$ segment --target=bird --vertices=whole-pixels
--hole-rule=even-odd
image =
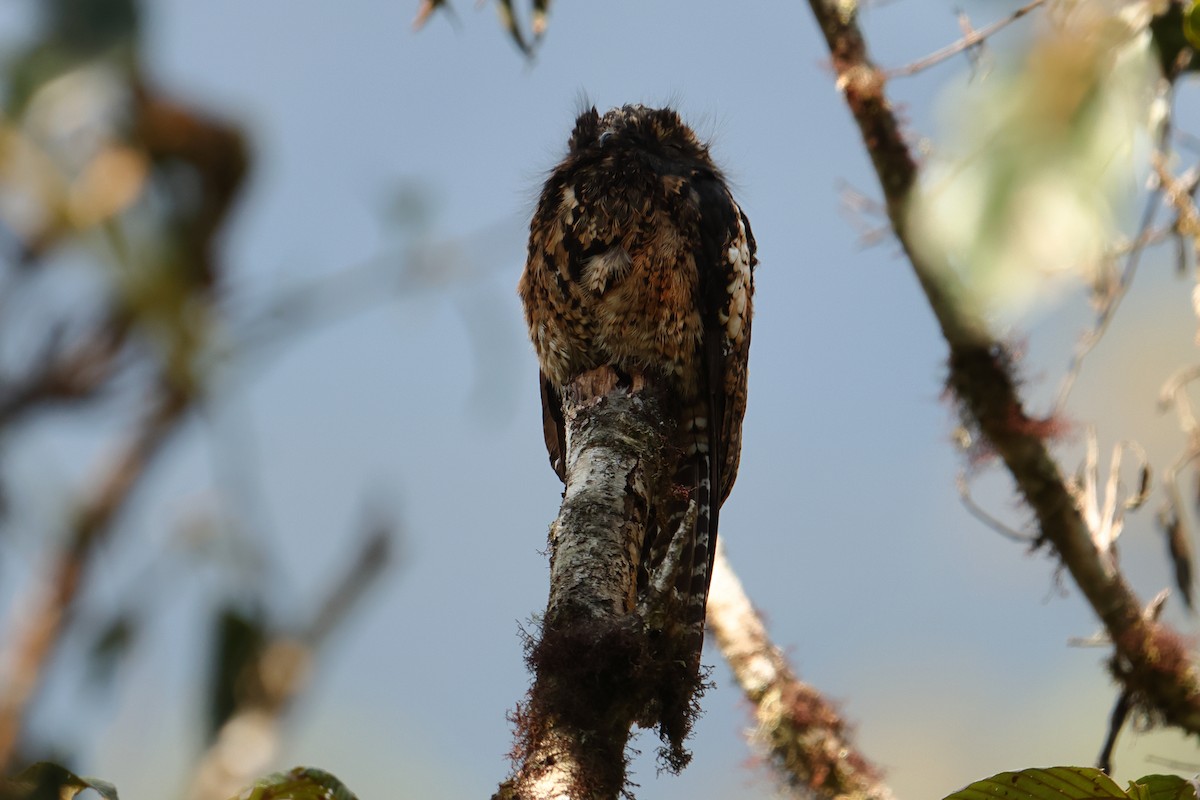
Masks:
[[[531,220],[526,264],[517,289],[538,361],[546,445],[553,468],[565,483],[564,388],[585,372],[608,365],[623,376],[636,373],[662,390],[673,426],[670,451],[679,454],[671,488],[652,501],[639,574],[639,592],[667,553],[671,538],[694,500],[697,513],[683,550],[683,570],[678,578],[690,671],[699,671],[707,595],[712,574],[720,507],[729,495],[738,473],[746,398],[757,246],[751,227],[705,144],[674,109],[630,104],[599,113],[594,106],[578,115],[568,142],[567,154],[546,179]]]

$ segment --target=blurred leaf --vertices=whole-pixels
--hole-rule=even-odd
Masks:
[[[1149,27],[1159,55],[1160,66],[1164,75],[1174,77],[1177,72],[1192,72],[1200,70],[1200,64],[1192,52],[1200,46],[1200,3],[1190,0],[1179,2],[1172,0],[1161,14],[1154,17]]]
[[[127,652],[136,638],[136,626],[130,613],[122,613],[115,617],[102,629],[90,648],[88,663],[89,675],[95,682],[107,682],[111,677],[116,665]]]
[[[1196,783],[1178,776],[1157,774],[1142,777],[1135,782],[1131,782],[1129,795],[1136,800],[1197,800]]]
[[[1004,772],[987,779],[973,783],[963,789],[948,796],[945,800],[994,800],[999,797],[1005,800],[1094,800],[1100,798],[1125,798],[1129,796],[1116,785],[1107,775],[1095,768],[1071,767],[1030,768],[1017,772]]]
[[[1194,47],[1200,46],[1200,3],[1192,1],[1183,14],[1183,33],[1188,42]]]
[[[528,57],[532,56],[532,49],[526,41],[517,21],[512,0],[498,0],[497,8],[501,24],[509,34],[514,43],[522,53]]]
[[[30,766],[14,777],[10,778],[0,779],[0,800],[70,800],[85,789],[92,789],[108,800],[119,800],[117,791],[112,784],[97,779],[77,776],[60,765],[50,762],[38,762]]]
[[[455,20],[453,8],[444,0],[422,0],[415,18],[412,24],[413,30],[420,30],[436,10],[443,10],[451,21]]]
[[[44,17],[49,37],[76,49],[88,51],[107,48],[136,36],[139,28],[139,14],[136,0],[42,0]]]
[[[540,39],[544,35],[547,25],[547,20],[550,3],[550,0],[533,0],[533,6],[531,26],[534,35],[536,39]]]
[[[296,767],[286,773],[276,773],[260,780],[240,793],[235,800],[357,800],[356,796],[332,774],[316,768]]]
[[[133,0],[41,0],[37,5],[41,13],[42,31],[34,37],[36,43],[10,61],[6,81],[8,85],[7,101],[10,114],[19,113],[29,98],[40,86],[86,61],[96,59],[117,60],[130,67],[139,27],[138,4]]]
[[[997,67],[986,82],[962,86],[948,93],[943,104],[947,130],[938,152],[929,160],[908,218],[916,246],[933,261],[955,271],[983,313],[1018,315],[1049,303],[1059,291],[1102,278],[1105,259],[1131,211],[1129,201],[1146,166],[1145,155],[1153,126],[1157,80],[1151,49],[1141,30],[1103,4],[1081,4],[1078,11],[1045,26],[1018,61]]]
[[[246,684],[253,672],[247,668],[257,662],[266,644],[267,636],[263,612],[257,609],[247,612],[231,606],[219,611],[216,622],[217,628],[210,669],[209,726],[208,732],[211,737],[247,700],[254,692],[255,686]]]
[[[149,170],[149,165],[143,153],[130,147],[119,145],[110,145],[98,153],[85,167],[69,188],[67,203],[71,222],[78,228],[91,227],[120,213],[130,206],[140,195],[145,185]]]

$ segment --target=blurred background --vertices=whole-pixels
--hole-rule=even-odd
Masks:
[[[760,249],[752,371],[740,479],[721,516],[729,558],[801,675],[835,699],[901,798],[936,798],[1001,769],[1095,762],[1115,697],[1099,650],[1067,646],[1099,625],[1053,559],[1004,538],[963,509],[954,482],[969,469],[977,502],[1018,530],[1030,523],[1005,474],[956,447],[957,414],[943,391],[945,349],[923,296],[876,206],[875,178],[828,67],[828,54],[805,4],[657,2],[557,3],[533,59],[519,52],[491,9],[460,0],[413,32],[416,2],[287,0],[9,0],[0,6],[6,120],[0,141],[0,592],[6,695],[0,702],[0,745],[11,767],[47,756],[115,783],[126,798],[186,795],[218,724],[241,706],[265,707],[282,726],[258,739],[271,769],[307,763],[332,771],[361,797],[485,798],[508,773],[509,712],[528,687],[520,631],[546,603],[546,531],[561,492],[543,449],[535,366],[515,294],[533,202],[583,105],[674,104],[712,145],[753,225]],[[1140,441],[1159,475],[1188,445],[1175,417],[1157,406],[1162,383],[1196,358],[1191,276],[1167,246],[1147,253],[1126,301],[1073,387],[1057,451],[1066,472],[1082,463],[1087,425],[1097,426],[1102,476],[1118,440]],[[718,687],[707,696],[682,776],[656,775],[653,740],[642,736],[634,777],[644,798],[772,798],[777,784],[744,738],[752,714],[715,650],[705,650]],[[1032,410],[1050,413],[1077,339],[1095,318],[1086,281],[1067,282],[997,311],[995,322],[1019,347]],[[1028,18],[992,40],[987,53],[961,56],[888,86],[923,153],[937,152],[925,139],[962,130],[963,92],[986,85],[1044,24]],[[1011,13],[1019,3],[895,0],[866,6],[862,19],[878,62],[899,68],[961,37],[959,9],[978,26]],[[1161,486],[1128,522],[1120,553],[1127,576],[1146,600],[1174,581],[1155,513],[1164,501]],[[1147,756],[1200,763],[1194,745],[1174,734],[1124,731],[1115,757],[1119,778],[1165,770]],[[1146,145],[1133,136],[1110,225],[1136,233]],[[279,646],[283,679],[232,680],[245,660]],[[1173,596],[1165,614],[1192,641],[1197,625]],[[1192,94],[1183,86],[1177,128],[1198,131]]]

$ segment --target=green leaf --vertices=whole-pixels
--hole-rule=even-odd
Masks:
[[[1183,33],[1188,42],[1194,47],[1200,47],[1200,2],[1193,1],[1186,8],[1183,15]]]
[[[115,787],[111,784],[94,778],[82,777],[76,775],[60,765],[50,762],[38,762],[31,765],[14,777],[0,779],[0,800],[70,800],[85,789],[92,789],[108,800],[119,800]]]
[[[1143,777],[1130,784],[1129,796],[1135,800],[1197,800],[1196,782],[1178,776],[1157,774]]]
[[[240,793],[234,800],[357,800],[356,796],[333,775],[320,769],[304,767],[296,767],[286,773],[276,773],[260,780]]]
[[[1052,767],[1000,773],[990,778],[976,782],[948,796],[945,800],[992,800],[999,797],[1005,800],[1094,800],[1098,798],[1118,798],[1128,800],[1128,795],[1100,770],[1093,768],[1071,767]]]

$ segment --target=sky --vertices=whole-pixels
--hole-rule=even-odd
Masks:
[[[530,214],[542,179],[562,154],[582,97],[601,109],[625,103],[674,104],[712,145],[757,236],[759,261],[749,397],[739,481],[720,518],[730,560],[801,676],[834,699],[901,798],[936,798],[1003,769],[1094,762],[1115,696],[1103,667],[1105,650],[1067,647],[1099,625],[1053,559],[1002,538],[961,507],[954,480],[969,464],[952,443],[957,416],[943,389],[946,349],[913,275],[893,240],[868,241],[884,220],[870,210],[849,211],[845,193],[880,196],[806,4],[661,2],[556,3],[535,61],[521,59],[488,9],[456,0],[457,23],[439,14],[420,33],[409,30],[416,3],[383,0],[336,4],[314,0],[155,0],[146,3],[145,53],[151,74],[164,91],[244,124],[254,148],[254,172],[223,246],[235,287],[252,299],[368,264],[394,270],[399,291],[378,290],[360,309],[228,370],[225,399],[172,445],[108,559],[163,540],[230,485],[220,466],[233,458],[263,535],[281,550],[280,580],[301,603],[278,611],[299,620],[339,570],[367,503],[392,511],[403,524],[399,563],[322,655],[311,694],[295,709],[280,768],[303,762],[335,772],[361,797],[488,797],[508,771],[509,712],[528,687],[519,630],[546,604],[546,533],[561,491],[543,450],[536,366],[515,295]],[[1173,370],[1195,358],[1190,286],[1160,254],[1148,258],[1125,308],[1079,380],[1068,415],[1074,431],[1055,448],[1068,473],[1080,462],[1085,426],[1096,424],[1104,456],[1118,439],[1137,438],[1164,467],[1185,444],[1171,416],[1156,412],[1157,389]],[[195,622],[195,588],[183,587],[159,618],[157,635],[177,646],[147,652],[128,669],[126,693],[103,717],[85,771],[117,783],[125,797],[157,796],[179,785],[193,751],[198,645],[179,634]],[[692,741],[695,760],[681,776],[656,775],[653,736],[643,734],[633,777],[643,798],[773,798],[775,784],[743,737],[752,717],[718,654],[705,649],[716,682]],[[1035,409],[1047,409],[1089,308],[1080,292],[1003,331],[1024,349],[1022,372]],[[862,19],[878,62],[899,67],[959,37],[955,3],[897,0],[867,8]],[[969,75],[965,59],[888,86],[913,139],[937,136],[942,92]],[[1170,581],[1162,540],[1151,523],[1160,493],[1126,531],[1121,558],[1136,589],[1147,599]],[[1116,757],[1120,778],[1158,771],[1144,756],[1194,757],[1179,736],[1126,733]],[[31,484],[73,475],[73,450],[42,430],[21,441]],[[978,467],[978,500],[1016,528],[1029,522],[1003,473]],[[981,25],[1018,4],[977,0],[960,5]],[[420,226],[388,212],[398,195],[421,198]],[[1172,609],[1169,618],[1194,638],[1195,622]]]

